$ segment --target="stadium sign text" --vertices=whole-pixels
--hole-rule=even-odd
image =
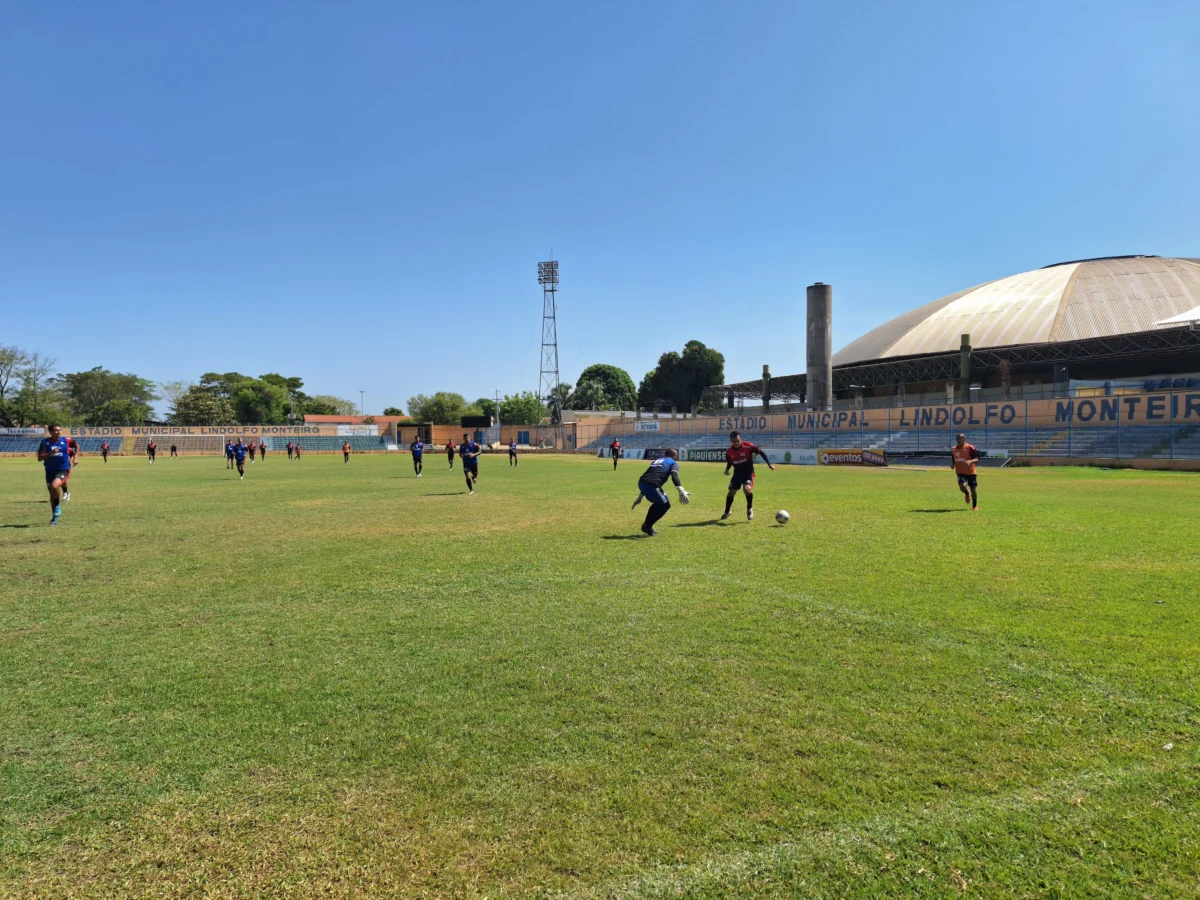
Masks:
[[[1137,395],[1056,401],[1055,423],[1072,423],[1136,421],[1200,421],[1200,393],[1181,394]]]
[[[133,427],[72,427],[67,430],[70,435],[82,437],[123,436],[212,436],[285,435],[316,435],[322,432],[321,426],[155,426]]]

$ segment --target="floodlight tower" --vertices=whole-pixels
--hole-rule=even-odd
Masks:
[[[557,340],[556,313],[556,293],[559,282],[558,261],[538,262],[538,282],[543,288],[543,314],[539,395],[548,404],[562,400],[559,396],[559,362]],[[561,407],[559,413],[559,421],[555,428],[555,442],[557,447],[562,436]]]

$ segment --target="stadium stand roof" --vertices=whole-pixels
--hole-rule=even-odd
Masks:
[[[1147,256],[1125,256],[1066,262],[992,281],[944,297],[899,316],[867,333],[834,354],[833,365],[840,366],[895,358],[928,356],[958,351],[962,334],[969,334],[974,349],[1080,341],[1152,330],[1160,322],[1200,305],[1200,262],[1194,259]]]

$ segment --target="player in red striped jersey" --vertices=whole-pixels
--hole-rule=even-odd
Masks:
[[[754,464],[754,457],[759,454],[773,472],[774,468],[765,451],[751,443],[742,441],[739,432],[735,431],[730,434],[731,445],[726,452],[726,475],[733,467],[734,475],[730,482],[726,499],[725,513],[720,518],[724,520],[730,517],[733,500],[739,488],[743,490],[746,498],[747,520],[753,521],[753,492],[755,479]]]

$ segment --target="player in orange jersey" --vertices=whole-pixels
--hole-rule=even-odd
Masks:
[[[978,511],[976,462],[980,457],[980,453],[974,446],[966,442],[965,434],[959,432],[956,436],[956,444],[951,450],[952,464],[957,477],[958,487],[964,495],[964,502],[969,503],[973,510]]]

